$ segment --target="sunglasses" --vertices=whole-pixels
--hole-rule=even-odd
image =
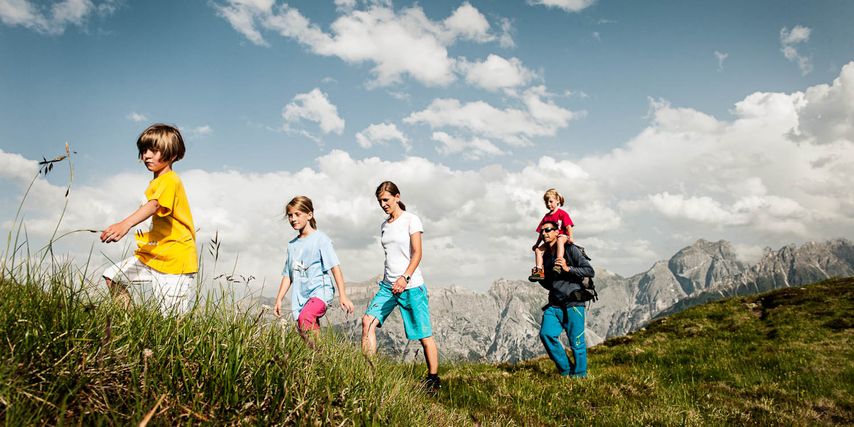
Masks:
[[[542,228],[541,231],[541,233],[547,233],[558,230],[557,228]]]

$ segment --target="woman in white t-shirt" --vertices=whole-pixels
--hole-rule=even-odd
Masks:
[[[405,211],[405,206],[400,200],[400,193],[398,187],[390,181],[385,181],[376,188],[376,196],[379,204],[388,216],[381,226],[381,241],[385,254],[385,268],[383,280],[379,282],[379,289],[370,303],[362,320],[362,352],[369,357],[373,356],[377,350],[376,328],[380,327],[395,307],[399,307],[407,338],[420,341],[424,351],[428,372],[423,384],[427,392],[434,394],[440,389],[441,383],[438,374],[438,353],[431,327],[427,291],[419,265],[422,258],[422,240],[423,226],[420,219],[415,215]]]

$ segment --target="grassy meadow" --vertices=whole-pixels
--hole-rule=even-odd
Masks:
[[[742,424],[783,425],[854,424],[854,352],[853,348],[854,279],[837,279],[757,296],[732,299],[700,306],[650,324],[648,328],[589,349],[590,377],[583,381],[560,378],[547,358],[515,364],[450,363],[442,365],[443,388],[437,397],[426,396],[418,385],[426,370],[423,365],[402,363],[381,357],[369,365],[354,343],[342,342],[327,330],[319,351],[308,350],[290,324],[269,323],[225,305],[203,304],[186,316],[163,318],[156,309],[144,306],[122,311],[97,292],[90,292],[64,268],[34,280],[18,280],[7,275],[0,282],[0,421],[7,425],[73,424],[78,425],[180,424],[291,425],[705,425]]]

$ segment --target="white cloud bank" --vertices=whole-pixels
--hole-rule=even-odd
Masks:
[[[370,85],[385,86],[399,82],[406,75],[428,86],[445,86],[456,80],[455,67],[457,59],[449,56],[447,48],[462,39],[479,43],[498,41],[502,46],[511,45],[509,21],[501,21],[501,34],[495,34],[485,16],[466,1],[444,20],[436,21],[429,19],[419,5],[396,11],[391,6],[378,2],[370,3],[365,10],[355,10],[355,2],[343,1],[336,3],[341,14],[330,26],[330,31],[326,32],[287,3],[278,4],[273,0],[229,0],[224,3],[215,5],[218,14],[229,22],[233,28],[256,45],[269,45],[263,33],[269,31],[298,42],[317,55],[337,57],[350,64],[372,63],[374,79]]]
[[[424,272],[431,286],[456,284],[483,289],[498,277],[524,278],[532,262],[533,229],[543,213],[542,191],[555,186],[567,197],[567,208],[576,223],[576,238],[594,257],[595,266],[626,274],[639,272],[697,238],[729,239],[742,248],[783,245],[790,242],[854,236],[854,141],[850,120],[851,94],[854,89],[854,61],[829,85],[814,86],[801,93],[752,93],[733,107],[734,120],[723,121],[694,109],[675,107],[664,101],[653,101],[650,124],[622,147],[603,154],[580,156],[572,161],[547,157],[516,171],[494,165],[475,170],[455,170],[417,156],[391,162],[376,158],[357,159],[342,151],[332,151],[301,170],[260,174],[231,171],[178,170],[186,185],[202,245],[217,231],[223,243],[219,270],[230,270],[239,252],[238,273],[266,278],[268,295],[274,291],[283,260],[285,244],[294,233],[282,218],[282,206],[297,193],[314,198],[319,227],[333,238],[347,280],[363,280],[382,272],[382,250],[377,239],[382,215],[373,194],[376,185],[387,178],[396,182],[409,209],[425,221]],[[125,216],[140,204],[148,175],[138,172],[107,177],[96,185],[73,188],[69,209],[61,229],[100,228]],[[65,188],[38,179],[26,212],[27,230],[31,239],[44,238],[54,229]],[[35,169],[35,162],[12,153],[0,152],[0,172],[4,182],[24,188]],[[81,234],[66,241],[83,260],[95,237]],[[438,132],[433,136],[454,151],[456,137]],[[119,249],[96,244],[96,259],[101,249],[117,258]]]

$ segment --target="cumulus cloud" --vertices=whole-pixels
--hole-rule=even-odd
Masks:
[[[528,0],[528,4],[533,5],[540,5],[552,8],[557,8],[572,13],[579,12],[591,6],[595,3],[595,0]]]
[[[842,141],[854,141],[854,98],[854,63],[849,63],[843,67],[838,77],[833,81],[832,85],[822,84],[811,87],[804,92],[803,105],[799,113],[799,130],[818,143],[832,143]]]
[[[362,131],[356,134],[356,140],[359,145],[364,148],[369,148],[378,144],[385,144],[391,141],[396,141],[400,142],[404,149],[409,150],[411,146],[407,137],[397,128],[395,124],[385,123],[373,124]]]
[[[498,55],[490,54],[483,62],[469,62],[463,59],[459,63],[459,67],[465,75],[466,81],[471,84],[492,91],[508,88],[514,88],[526,85],[531,79],[535,77],[535,73],[525,67],[519,59],[515,58],[506,59]]]
[[[626,274],[639,272],[698,238],[732,240],[739,248],[772,247],[798,241],[854,236],[854,144],[844,126],[850,115],[818,113],[808,108],[819,104],[823,109],[843,108],[835,93],[849,93],[851,64],[847,65],[832,85],[807,88],[803,93],[753,93],[734,105],[731,119],[722,120],[691,108],[673,106],[664,100],[652,100],[648,126],[620,147],[609,152],[574,156],[571,160],[546,156],[517,170],[491,164],[476,170],[454,169],[418,156],[390,162],[374,157],[358,159],[340,150],[318,157],[313,165],[298,170],[263,173],[193,170],[181,172],[199,231],[199,243],[204,245],[217,230],[223,242],[220,265],[231,265],[239,257],[237,272],[265,278],[268,294],[274,292],[284,258],[284,247],[294,233],[282,218],[282,205],[294,195],[303,194],[313,198],[319,227],[332,237],[348,281],[363,280],[381,273],[383,255],[377,240],[382,214],[372,193],[377,183],[389,179],[397,183],[409,210],[421,216],[425,225],[424,271],[431,285],[461,285],[484,290],[496,277],[523,278],[533,261],[529,248],[536,238],[533,228],[545,212],[541,193],[554,186],[567,198],[566,209],[576,223],[575,238],[593,254],[596,267]],[[150,176],[142,172],[119,174],[75,189],[61,230],[102,227],[126,216],[142,202],[142,192]],[[53,231],[63,201],[64,187],[39,178],[35,183],[25,215],[30,239],[45,238]],[[0,178],[24,189],[36,168],[35,162],[15,154],[0,152]],[[448,150],[465,155],[473,150],[475,138],[437,131],[432,138]],[[65,242],[79,259],[85,259],[94,236],[75,235]],[[798,127],[812,120],[812,125],[844,129],[826,141]],[[116,259],[122,249],[100,245],[95,248]],[[460,276],[460,263],[473,267]]]
[[[324,134],[335,133],[340,135],[343,131],[345,126],[345,122],[338,114],[336,106],[330,102],[326,94],[317,88],[309,92],[296,95],[291,102],[284,107],[282,112],[282,116],[285,123],[283,128],[287,131],[292,131],[301,132],[309,136],[311,135],[295,127],[303,120],[317,123]]]
[[[18,154],[6,152],[0,149],[0,178],[14,181],[23,182],[32,179],[35,174],[38,170],[38,165],[36,161],[27,159]]]
[[[271,31],[300,43],[317,55],[337,57],[351,64],[371,63],[374,80],[369,83],[373,86],[385,86],[400,82],[403,76],[408,76],[428,86],[447,85],[456,79],[454,68],[456,59],[449,56],[447,48],[462,39],[480,43],[498,40],[504,46],[513,42],[502,21],[502,34],[496,36],[484,15],[468,2],[463,3],[448,17],[440,22],[429,19],[421,7],[415,6],[396,11],[388,4],[372,3],[364,10],[353,9],[354,2],[344,1],[337,3],[342,14],[330,26],[330,31],[326,32],[288,4],[277,5],[274,0],[229,0],[215,6],[219,15],[224,18],[239,32],[256,45],[269,45],[261,31]]]
[[[796,45],[808,42],[811,34],[811,28],[797,25],[790,30],[784,26],[780,31],[780,35],[781,51],[786,59],[792,62],[796,62],[803,76],[811,72],[813,68],[810,58],[798,52]]]
[[[531,145],[531,137],[552,136],[560,129],[567,127],[571,120],[581,117],[583,113],[573,112],[557,105],[549,99],[553,96],[546,92],[544,87],[538,86],[527,90],[519,97],[524,108],[497,108],[483,101],[476,101],[464,103],[452,98],[435,99],[423,110],[412,113],[403,121],[410,124],[426,124],[435,129],[453,128],[483,138],[500,140],[512,146],[524,146]]]
[[[43,34],[52,35],[62,35],[68,26],[83,26],[90,17],[94,15],[105,16],[114,13],[118,3],[114,0],[95,2],[88,0],[66,0],[50,2],[36,2],[28,0],[0,0],[0,22],[9,26],[19,26],[30,29]]]

